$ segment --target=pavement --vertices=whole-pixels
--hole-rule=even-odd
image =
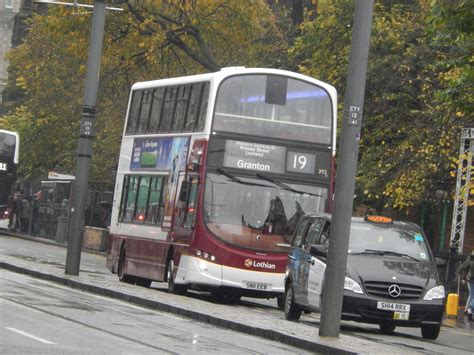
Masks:
[[[280,342],[303,349],[326,354],[415,354],[424,352],[412,348],[402,347],[398,344],[389,344],[341,333],[337,338],[318,337],[317,325],[300,322],[290,322],[284,319],[283,313],[278,317],[265,315],[264,310],[257,313],[253,307],[239,307],[238,311],[231,305],[213,303],[209,308],[209,301],[193,297],[174,295],[152,289],[144,288],[119,282],[117,276],[106,269],[105,263],[99,268],[91,268],[86,265],[97,265],[97,258],[104,259],[104,253],[84,249],[81,255],[81,268],[78,276],[66,275],[64,271],[64,264],[66,253],[65,245],[46,239],[2,231],[2,234],[24,239],[27,243],[39,243],[51,245],[39,257],[33,251],[37,249],[33,244],[27,245],[18,252],[0,252],[0,268],[54,282],[77,289],[133,303],[137,305],[186,317],[202,322]],[[444,317],[443,326],[463,328],[471,325],[464,320],[462,311],[457,318]]]

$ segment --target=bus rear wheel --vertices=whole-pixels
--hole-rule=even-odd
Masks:
[[[126,253],[126,249],[123,247],[121,250],[119,259],[118,264],[118,268],[117,272],[118,276],[120,282],[128,283],[129,284],[133,284],[136,282],[136,278],[133,276],[125,274],[124,270],[125,270]]]
[[[167,271],[168,292],[172,294],[182,294],[186,293],[186,287],[182,285],[179,285],[175,284],[174,265],[174,261],[172,257],[171,256],[168,262]]]

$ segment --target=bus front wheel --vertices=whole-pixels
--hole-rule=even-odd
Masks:
[[[175,284],[174,265],[174,261],[172,257],[171,256],[168,262],[167,272],[168,292],[172,294],[184,294],[186,291],[186,287],[182,285],[179,285]]]
[[[283,294],[282,296],[278,296],[277,299],[277,303],[278,309],[283,310],[285,309],[285,297]]]

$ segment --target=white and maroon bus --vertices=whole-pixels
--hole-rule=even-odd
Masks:
[[[276,297],[282,306],[284,287],[284,277],[289,241],[298,220],[306,212],[329,211],[332,198],[336,127],[336,90],[330,85],[303,75],[281,70],[234,67],[207,74],[136,83],[132,86],[120,154],[115,190],[108,248],[107,267],[124,282],[147,286],[153,281],[167,281],[170,293],[181,293],[189,289],[205,290],[226,301],[235,300],[243,296],[270,298]]]
[[[0,129],[0,229],[8,229],[11,213],[10,199],[17,177],[17,166],[19,162],[19,136],[17,132]]]

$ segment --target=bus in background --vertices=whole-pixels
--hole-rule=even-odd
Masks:
[[[16,171],[19,160],[19,137],[18,133],[0,129],[0,229],[8,229],[9,225],[11,211],[10,208],[10,197],[14,187],[17,178]]]
[[[307,212],[329,211],[332,197],[336,126],[336,90],[330,85],[306,76],[282,70],[235,67],[207,74],[137,83],[132,87],[120,153],[112,212],[108,249],[107,266],[121,281],[146,286],[153,281],[167,281],[169,293],[182,293],[189,289],[204,290],[225,301],[236,300],[243,296],[267,298],[277,297],[279,306],[283,306],[284,278],[289,242],[298,219]]]

